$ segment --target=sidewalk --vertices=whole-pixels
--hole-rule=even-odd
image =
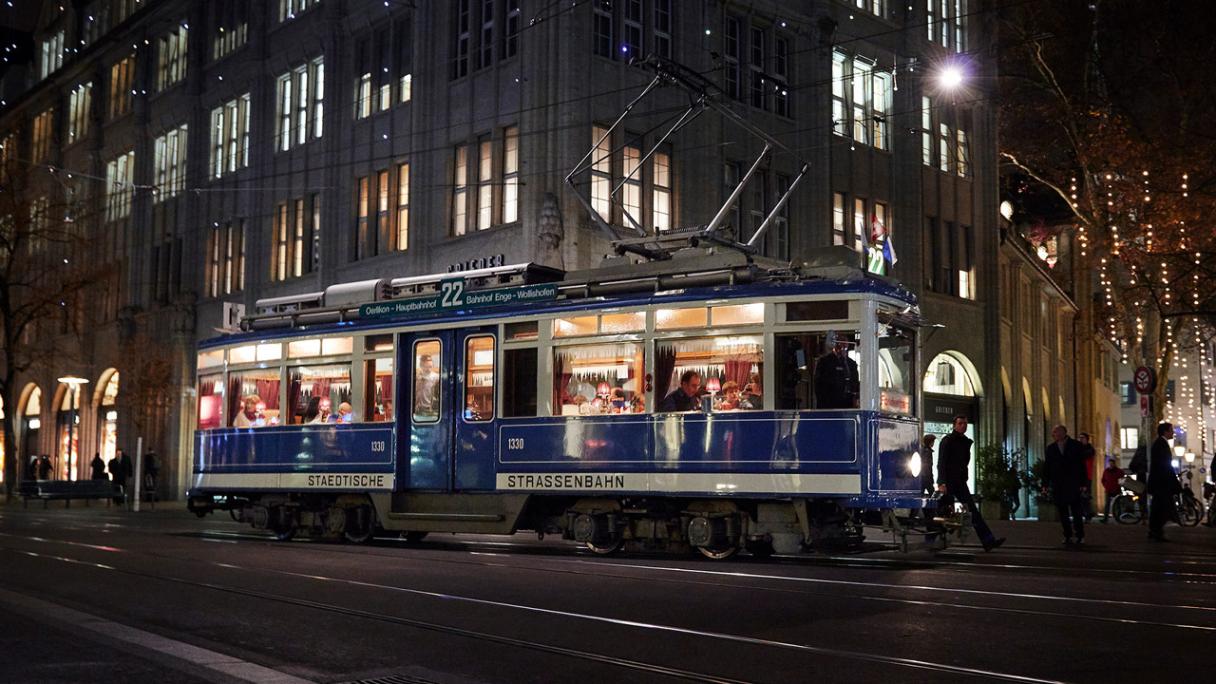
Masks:
[[[1210,553],[1216,555],[1216,529],[1200,525],[1196,527],[1181,527],[1172,523],[1167,525],[1164,532],[1168,542],[1163,543],[1148,539],[1148,524],[1123,525],[1113,521],[1103,524],[1098,516],[1085,525],[1085,546],[1080,550],[1088,552],[1132,552],[1162,555],[1180,553]],[[1013,521],[988,521],[996,536],[1008,538],[1004,548],[1039,548],[1064,549],[1061,523],[1023,520]],[[962,548],[980,547],[974,534],[970,534]]]

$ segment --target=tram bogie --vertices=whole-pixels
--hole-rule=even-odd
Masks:
[[[861,276],[834,280],[802,270],[718,254],[699,269],[694,259],[622,270],[613,283],[528,267],[502,267],[450,277],[400,279],[368,290],[384,298],[356,307],[339,291],[338,305],[270,302],[242,333],[207,342],[200,353],[200,425],[190,506],[197,513],[230,508],[242,520],[285,539],[297,534],[362,542],[379,532],[421,535],[432,532],[559,535],[597,552],[676,550],[723,559],[743,549],[757,556],[860,543],[866,525],[915,518],[930,501],[920,490],[916,301],[897,284]]]

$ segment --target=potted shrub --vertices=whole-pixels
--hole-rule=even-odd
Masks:
[[[979,447],[976,453],[977,481],[977,490],[980,500],[981,515],[988,520],[1008,520],[1013,508],[1012,504],[1018,496],[1022,485],[1022,479],[1016,467],[1016,453],[1008,451],[1000,444],[993,443]]]
[[[1030,467],[1030,473],[1026,479],[1026,485],[1034,498],[1037,507],[1038,519],[1045,522],[1059,522],[1057,511],[1051,498],[1050,487],[1046,485],[1044,477],[1045,469],[1045,461],[1039,459]]]

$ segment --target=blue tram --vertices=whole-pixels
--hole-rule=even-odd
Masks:
[[[362,541],[387,530],[416,540],[431,532],[560,534],[602,554],[622,549],[691,550],[719,559],[745,548],[755,554],[797,551],[819,543],[860,540],[863,525],[877,518],[900,529],[911,511],[928,505],[920,484],[917,304],[907,289],[849,267],[765,264],[736,253],[708,250],[693,258],[625,265],[569,274],[533,265],[493,266],[459,273],[343,284],[309,295],[262,300],[237,333],[203,342],[198,355],[198,420],[189,507],[200,515],[221,508],[285,540],[298,532]]]

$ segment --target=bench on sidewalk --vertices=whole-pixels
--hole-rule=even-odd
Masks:
[[[121,500],[124,495],[123,488],[115,485],[108,480],[81,480],[77,481],[43,481],[23,482],[18,489],[27,508],[29,499],[34,498],[43,500],[45,509],[51,499],[65,500],[65,507],[69,507],[72,499],[83,499],[87,502],[94,499],[103,499],[107,501],[107,507],[113,499]]]

